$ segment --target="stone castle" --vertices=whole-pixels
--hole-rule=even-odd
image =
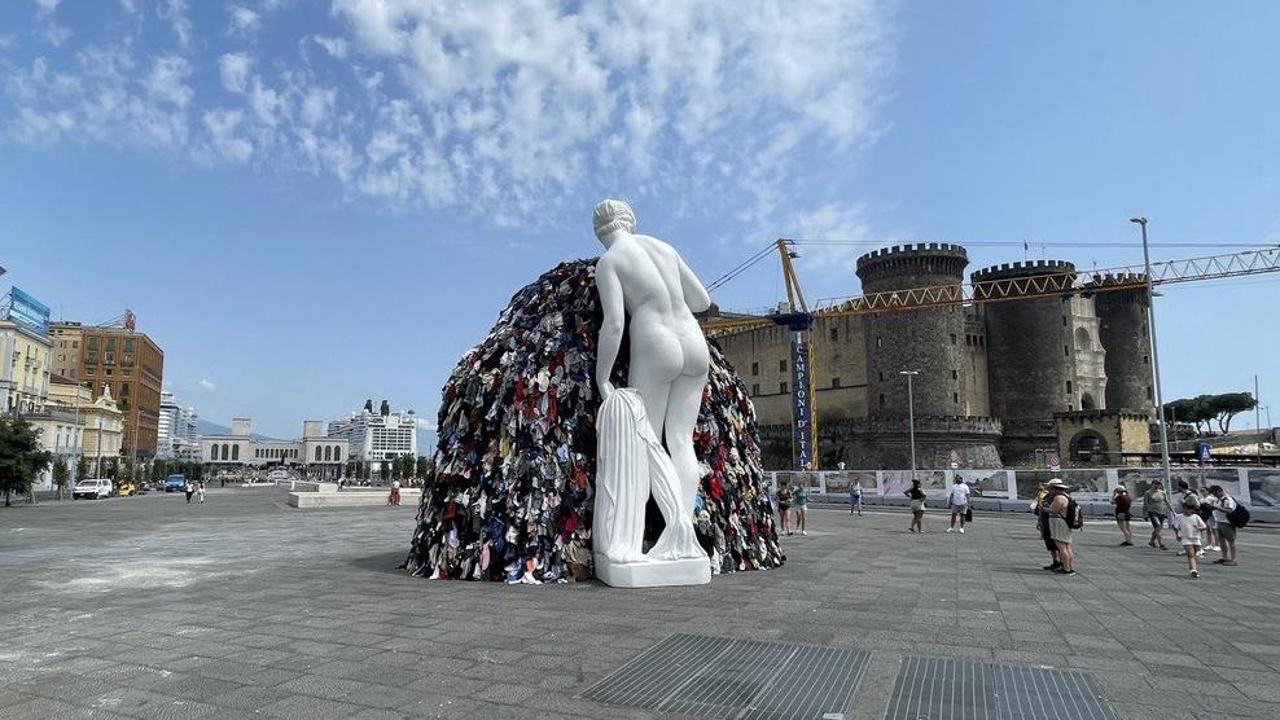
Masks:
[[[1120,452],[1145,452],[1147,417],[1153,406],[1145,289],[1108,290],[1101,286],[1135,279],[1107,277],[1061,296],[1019,298],[1017,279],[1076,272],[1070,261],[1043,260],[1003,264],[974,271],[970,281],[1011,280],[1004,297],[988,303],[814,317],[813,352],[821,464],[826,470],[843,461],[850,469],[906,468],[910,461],[907,378],[900,371],[911,370],[918,467],[945,468],[952,460],[964,467],[1041,464],[1058,453],[1064,463],[1118,462]],[[727,334],[716,338],[750,390],[762,430],[767,467],[791,468],[791,410],[790,335],[787,327],[776,326]],[[858,258],[856,269],[864,294],[916,288],[963,285],[969,255],[960,245],[929,243],[880,249]]]

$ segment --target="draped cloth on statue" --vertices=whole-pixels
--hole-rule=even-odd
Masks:
[[[643,400],[636,390],[622,387],[602,403],[597,415],[598,447],[595,509],[595,553],[612,562],[619,563],[706,557],[695,536],[692,521],[692,510],[681,501],[679,479],[669,455],[658,440],[646,415]],[[646,555],[643,551],[646,503],[651,494],[667,523],[657,542]]]

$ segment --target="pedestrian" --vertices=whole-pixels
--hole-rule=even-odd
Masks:
[[[1042,569],[1056,572],[1062,565],[1058,552],[1057,544],[1053,540],[1049,531],[1048,510],[1052,497],[1049,489],[1045,483],[1041,483],[1031,503],[1031,511],[1035,513],[1037,529],[1045,548],[1050,555],[1051,563]]]
[[[1057,553],[1061,566],[1055,572],[1065,575],[1075,575],[1072,530],[1067,520],[1069,508],[1072,504],[1068,487],[1059,478],[1053,478],[1046,484],[1049,492],[1048,519],[1049,534],[1057,547]]]
[[[950,533],[956,526],[957,516],[960,520],[959,531],[962,535],[965,531],[966,515],[969,503],[970,489],[963,478],[957,478],[951,489],[949,497],[949,504],[951,513],[950,524],[946,532]]]
[[[849,486],[850,502],[850,515],[854,514],[855,510],[858,516],[862,516],[863,512],[863,490],[858,482],[854,479]]]
[[[793,493],[789,483],[784,481],[779,484],[776,494],[779,515],[783,532],[788,536],[793,534],[790,524],[790,510],[793,499]]]
[[[1197,558],[1200,553],[1200,533],[1206,527],[1204,522],[1198,513],[1198,506],[1194,507],[1184,502],[1182,512],[1174,518],[1172,523],[1179,541],[1183,549],[1181,554],[1186,554],[1191,577],[1195,578],[1199,577]]]
[[[1217,507],[1218,501],[1205,485],[1200,487],[1200,515],[1206,524],[1204,551],[1217,552],[1221,550],[1218,539],[1218,522],[1214,511]]]
[[[1169,519],[1171,512],[1168,495],[1164,492],[1162,482],[1157,480],[1151,486],[1143,495],[1144,511],[1148,520],[1151,524],[1153,529],[1151,537],[1148,543],[1150,547],[1158,547],[1162,550],[1166,550],[1162,537],[1162,527]]]
[[[187,504],[190,504],[193,495],[195,491],[194,487],[190,480],[186,480],[184,487],[184,491],[186,499]]]
[[[388,499],[388,505],[395,506],[400,505],[400,482],[397,480],[393,480],[391,484]]]
[[[796,526],[802,536],[807,536],[807,513],[808,491],[806,487],[799,486],[795,489],[794,498],[796,521]]]
[[[1214,512],[1218,528],[1218,537],[1221,548],[1221,557],[1212,562],[1227,566],[1237,566],[1236,544],[1237,528],[1230,522],[1230,513],[1238,508],[1238,502],[1224,491],[1220,485],[1212,485],[1209,490],[1216,500]]]
[[[1132,499],[1123,483],[1121,483],[1113,490],[1112,501],[1116,522],[1122,534],[1122,541],[1119,546],[1132,546],[1131,509]]]
[[[909,528],[909,532],[923,533],[923,519],[925,511],[925,503],[926,495],[921,486],[919,480],[912,480],[912,486],[904,493],[910,500],[910,504],[912,515],[912,520]]]
[[[1183,515],[1185,510],[1189,509],[1198,516],[1200,503],[1199,498],[1186,480],[1180,479],[1177,484],[1180,497],[1179,513],[1171,518],[1171,528],[1175,521]],[[1181,546],[1178,555],[1184,555],[1189,549],[1180,530],[1181,522],[1175,530],[1175,534]],[[1204,553],[1200,546],[1199,529],[1195,536],[1197,550],[1202,557]]]
[[[203,480],[199,481],[197,486],[198,502],[202,505],[205,501],[205,497],[206,489],[205,484]]]

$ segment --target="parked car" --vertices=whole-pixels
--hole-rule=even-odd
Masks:
[[[131,482],[127,481],[117,484],[115,494],[119,497],[127,497],[136,494],[138,487]]]
[[[180,474],[173,474],[175,475],[170,475],[165,479],[164,489],[166,493],[176,491],[180,492],[183,491],[187,481],[184,475]]]
[[[104,478],[98,478],[96,479],[85,479],[78,482],[73,488],[72,499],[91,498],[98,499],[110,497],[113,491],[112,481]]]

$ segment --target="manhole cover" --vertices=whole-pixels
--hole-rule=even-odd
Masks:
[[[1090,674],[1079,671],[985,663],[968,660],[907,656],[902,663],[884,720],[1115,720],[1104,693]]]
[[[762,642],[678,633],[661,641],[582,694],[586,698],[602,703],[698,717],[762,720],[820,720],[840,717],[850,702],[869,658],[867,653],[851,649]]]

